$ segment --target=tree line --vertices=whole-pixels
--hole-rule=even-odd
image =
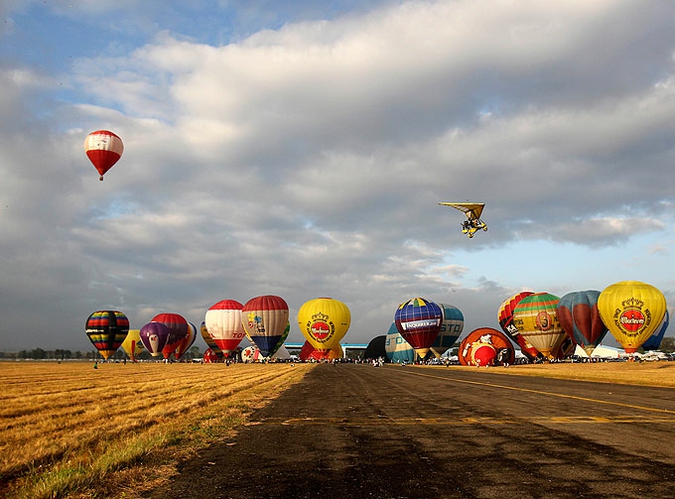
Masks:
[[[100,361],[104,359],[97,350],[81,351],[74,351],[66,349],[60,349],[48,350],[40,348],[36,348],[29,350],[22,350],[15,352],[0,351],[0,360],[54,360],[58,361],[75,360],[96,360]],[[191,360],[195,358],[201,358],[203,355],[198,346],[192,346],[182,357],[183,360]],[[115,354],[108,359],[110,361],[121,361],[129,358],[121,347]],[[136,356],[137,360],[146,360],[157,359],[157,357],[153,357],[147,350],[143,350],[140,354]]]

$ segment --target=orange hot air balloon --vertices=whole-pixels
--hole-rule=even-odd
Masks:
[[[349,308],[342,301],[326,297],[322,297],[307,301],[300,308],[298,312],[298,325],[303,335],[319,354],[327,355],[333,348],[337,346],[348,330],[351,322],[351,316]]]
[[[622,281],[606,287],[598,296],[598,309],[601,319],[615,338],[622,346],[627,353],[633,353],[660,327],[667,310],[666,300],[662,292],[653,286],[639,281]]]
[[[122,141],[118,135],[106,130],[99,130],[91,133],[86,137],[84,144],[84,149],[88,157],[98,172],[102,182],[104,174],[114,166],[120,158],[123,153],[124,149]]]
[[[458,354],[458,358],[461,365],[468,366],[481,366],[486,367],[498,364],[512,364],[515,359],[515,350],[513,345],[507,336],[499,330],[488,327],[482,327],[474,330],[465,337],[460,344]]]
[[[536,293],[520,299],[513,312],[513,323],[524,339],[548,359],[555,358],[554,354],[565,339],[566,335],[557,318],[557,305],[560,298],[549,293]]]

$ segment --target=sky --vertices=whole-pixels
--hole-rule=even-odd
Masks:
[[[292,328],[289,341],[304,341],[297,325],[297,311],[306,300],[328,295],[345,303],[352,313],[351,327],[342,342],[362,343],[387,332],[399,304],[417,296],[458,307],[465,316],[464,335],[478,327],[498,327],[497,312],[502,301],[523,289],[562,295],[635,279],[663,291],[672,313],[675,302],[675,31],[675,2],[628,0],[455,0],[447,1],[329,0],[278,2],[274,0],[3,0],[0,11],[0,350],[42,349],[92,350],[83,328],[92,311],[111,309],[123,311],[137,330],[161,312],[178,313],[198,325],[211,305],[226,298],[245,303],[256,295],[275,294],[288,301]],[[113,131],[124,140],[124,154],[102,183],[82,148],[87,133],[101,129]],[[439,200],[486,202],[483,218],[490,228],[470,239],[461,233],[462,212],[438,205]]]

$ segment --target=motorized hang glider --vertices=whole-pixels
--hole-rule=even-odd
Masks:
[[[486,203],[473,203],[467,202],[463,203],[451,202],[439,202],[439,205],[449,206],[465,213],[467,219],[462,224],[462,233],[466,234],[469,238],[473,237],[478,230],[488,231],[488,228],[484,221],[480,218]]]

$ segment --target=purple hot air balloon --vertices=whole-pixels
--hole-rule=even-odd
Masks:
[[[150,322],[142,327],[139,333],[141,341],[150,354],[154,357],[160,356],[169,339],[170,331],[168,327],[162,323],[158,322]]]
[[[410,344],[421,359],[425,358],[429,352],[440,331],[443,315],[439,305],[424,298],[416,297],[401,304],[397,309],[395,315],[395,320],[396,328],[404,339]]]

